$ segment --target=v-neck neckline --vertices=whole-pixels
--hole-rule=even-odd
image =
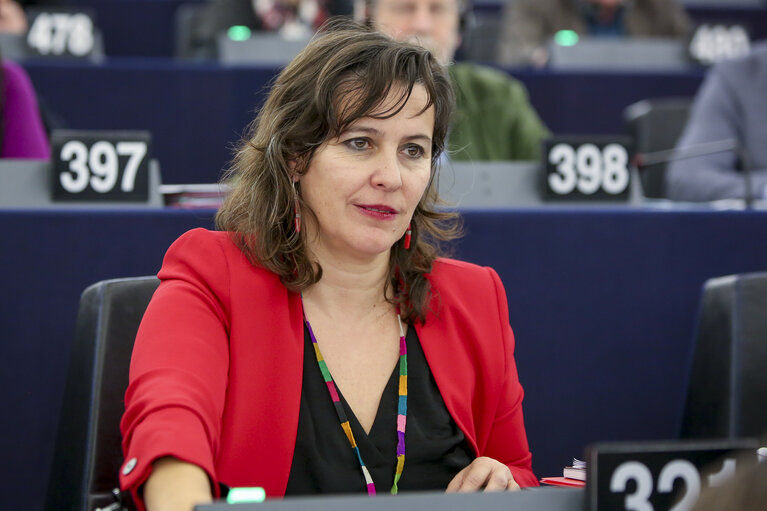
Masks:
[[[382,407],[386,407],[388,403],[394,403],[394,413],[391,418],[393,424],[396,426],[396,405],[398,398],[399,363],[399,356],[394,366],[380,397],[374,418],[369,431],[365,431],[358,419],[354,411],[346,400],[340,388],[336,385],[336,389],[342,404],[347,412],[347,418],[351,421],[353,420],[355,424],[369,441],[371,437],[375,437],[374,430],[381,427],[391,429],[391,425],[380,425],[378,423],[388,419],[382,418]]]

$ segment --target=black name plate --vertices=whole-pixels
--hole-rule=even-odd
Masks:
[[[54,201],[78,201],[91,202],[118,201],[147,202],[149,197],[149,164],[150,138],[149,132],[139,131],[64,131],[54,131],[52,138],[52,158],[53,162],[52,189],[52,197]]]
[[[28,13],[30,20],[26,41],[30,55],[40,57],[90,58],[97,50],[100,40],[92,12],[87,10],[67,8],[57,8],[49,10],[30,9]]]
[[[695,503],[703,489],[720,485],[735,474],[745,463],[757,463],[758,441],[745,439],[741,440],[705,441],[682,441],[647,443],[605,443],[587,447],[587,493],[589,510],[662,511],[689,511]]]
[[[702,24],[696,28],[689,44],[689,55],[696,61],[706,66],[723,60],[741,57],[749,53],[751,46],[751,40],[748,27],[739,23],[718,23],[716,24]]]
[[[630,139],[623,137],[566,137],[556,136],[543,142],[543,197],[548,200],[589,201],[628,201],[631,184],[631,176],[630,165],[632,149]]]

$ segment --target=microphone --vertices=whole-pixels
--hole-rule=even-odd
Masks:
[[[752,167],[750,158],[744,146],[737,139],[724,139],[720,140],[689,145],[671,149],[646,153],[638,153],[634,155],[633,162],[638,170],[654,165],[726,152],[733,152],[740,161],[744,177],[744,201],[747,209],[752,209],[754,200],[752,178]]]

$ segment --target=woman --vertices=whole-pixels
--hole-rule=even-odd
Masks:
[[[141,489],[148,510],[185,509],[219,495],[219,485],[264,487],[268,496],[301,494],[441,489],[450,491],[505,490],[536,484],[526,439],[505,294],[497,274],[489,269],[436,257],[436,241],[454,236],[449,214],[437,212],[434,173],[444,145],[453,100],[448,76],[428,51],[356,26],[340,25],[319,35],[280,75],[233,164],[234,190],[217,215],[218,233],[198,229],[180,237],[168,251],[159,275],[162,281],[144,317],[135,345],[122,428],[126,461],[122,470],[122,488]]]

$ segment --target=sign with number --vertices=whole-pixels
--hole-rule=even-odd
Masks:
[[[589,446],[587,453],[587,492],[590,510],[661,511],[688,511],[696,502],[701,491],[705,488],[720,485],[739,470],[738,463],[751,462],[756,463],[758,442],[754,440],[645,443],[608,443]]]
[[[33,55],[48,57],[70,57],[83,58],[90,57],[96,49],[97,33],[93,17],[90,13],[80,10],[72,10],[58,9],[53,11],[40,11],[30,10],[30,22],[26,40],[29,50]]]
[[[723,60],[744,56],[750,52],[751,43],[748,31],[742,24],[704,24],[697,27],[690,41],[689,50],[690,56],[697,61],[707,65]]]
[[[631,182],[630,162],[631,146],[628,138],[603,138],[597,140],[580,137],[555,137],[544,141],[544,167],[543,180],[544,198],[555,200],[628,200]]]
[[[148,132],[55,131],[52,136],[53,160],[53,200],[62,201],[147,201],[149,194],[149,159],[150,137]]]

